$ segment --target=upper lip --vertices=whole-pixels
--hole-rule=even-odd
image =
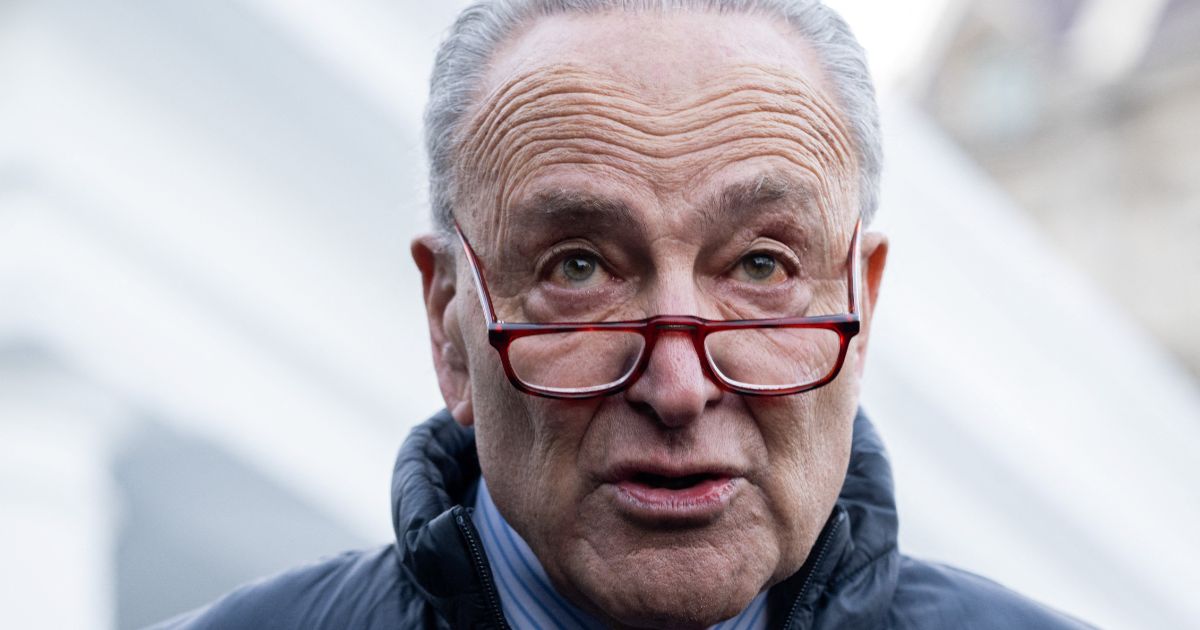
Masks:
[[[601,481],[607,483],[617,483],[630,480],[640,475],[652,475],[664,477],[682,477],[698,475],[732,478],[740,477],[745,474],[735,466],[721,463],[685,462],[626,461],[615,464],[607,468],[600,476]]]

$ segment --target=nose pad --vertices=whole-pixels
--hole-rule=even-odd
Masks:
[[[672,428],[683,426],[699,418],[709,403],[718,400],[723,392],[709,376],[701,362],[705,360],[702,354],[698,354],[689,330],[664,330],[660,334],[649,359],[644,373],[625,393],[626,399],[635,405],[649,408],[661,423]]]

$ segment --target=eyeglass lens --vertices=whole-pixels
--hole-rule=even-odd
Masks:
[[[817,382],[833,371],[840,349],[840,339],[837,331],[815,328],[755,328],[712,332],[705,339],[706,360],[721,378],[736,386],[750,388],[777,388],[801,386]],[[641,334],[621,331],[588,330],[534,335],[514,339],[507,352],[516,377],[533,387],[567,393],[579,393],[611,387],[627,378],[637,365],[645,348],[645,339]]]

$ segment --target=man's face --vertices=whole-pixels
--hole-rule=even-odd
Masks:
[[[801,316],[846,312],[845,258],[857,207],[857,168],[844,119],[810,50],[783,26],[767,18],[702,14],[619,14],[544,18],[516,35],[494,58],[475,108],[463,126],[457,217],[479,255],[499,319],[518,322],[624,320],[666,314],[728,319],[765,316],[754,308],[786,290],[807,296]],[[465,264],[450,265],[445,254],[433,255],[430,239],[413,247],[424,274],[440,382],[455,419],[475,426],[481,466],[496,505],[537,554],[557,589],[582,607],[620,625],[702,627],[738,613],[759,592],[799,569],[836,501],[847,467],[865,334],[854,341],[840,376],[826,387],[795,396],[755,398],[726,393],[707,377],[687,334],[662,335],[640,380],[622,393],[585,401],[552,400],[521,394],[507,381],[496,352],[487,344],[484,319]],[[864,240],[869,298],[877,286],[886,247],[877,236]]]

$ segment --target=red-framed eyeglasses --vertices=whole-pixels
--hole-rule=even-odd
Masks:
[[[508,379],[518,390],[533,395],[558,399],[584,399],[614,394],[632,385],[645,371],[660,335],[678,333],[689,335],[705,374],[726,391],[749,396],[777,396],[798,394],[818,388],[834,380],[842,368],[851,339],[860,331],[860,242],[861,218],[856,223],[846,258],[848,313],[834,315],[732,320],[712,320],[686,315],[660,315],[632,321],[521,323],[498,321],[477,255],[457,222],[454,226],[468,260],[486,321],[489,343],[496,349]]]

